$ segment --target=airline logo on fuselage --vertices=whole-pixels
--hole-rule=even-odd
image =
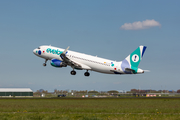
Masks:
[[[47,48],[46,51],[48,53],[56,54],[59,55],[63,53],[63,51],[61,51],[57,49],[58,50],[55,49]]]

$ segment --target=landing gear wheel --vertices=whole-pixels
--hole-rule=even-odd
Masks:
[[[46,66],[46,64],[48,60],[46,59],[44,64],[43,62],[43,66]]]
[[[85,76],[89,76],[91,74],[89,72],[85,72],[84,74]]]
[[[73,75],[76,75],[76,70],[75,72],[74,70],[70,72],[72,76]]]

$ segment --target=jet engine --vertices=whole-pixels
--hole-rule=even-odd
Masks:
[[[51,65],[55,67],[67,67],[67,64],[64,62],[60,60],[56,59],[52,59],[51,61]]]

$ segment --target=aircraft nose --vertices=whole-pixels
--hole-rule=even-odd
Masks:
[[[35,50],[34,48],[33,53],[36,54],[36,49]]]

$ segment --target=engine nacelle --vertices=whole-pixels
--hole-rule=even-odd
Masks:
[[[62,61],[61,61],[57,59],[52,59],[51,61],[51,65],[55,67],[67,67],[67,64]]]

